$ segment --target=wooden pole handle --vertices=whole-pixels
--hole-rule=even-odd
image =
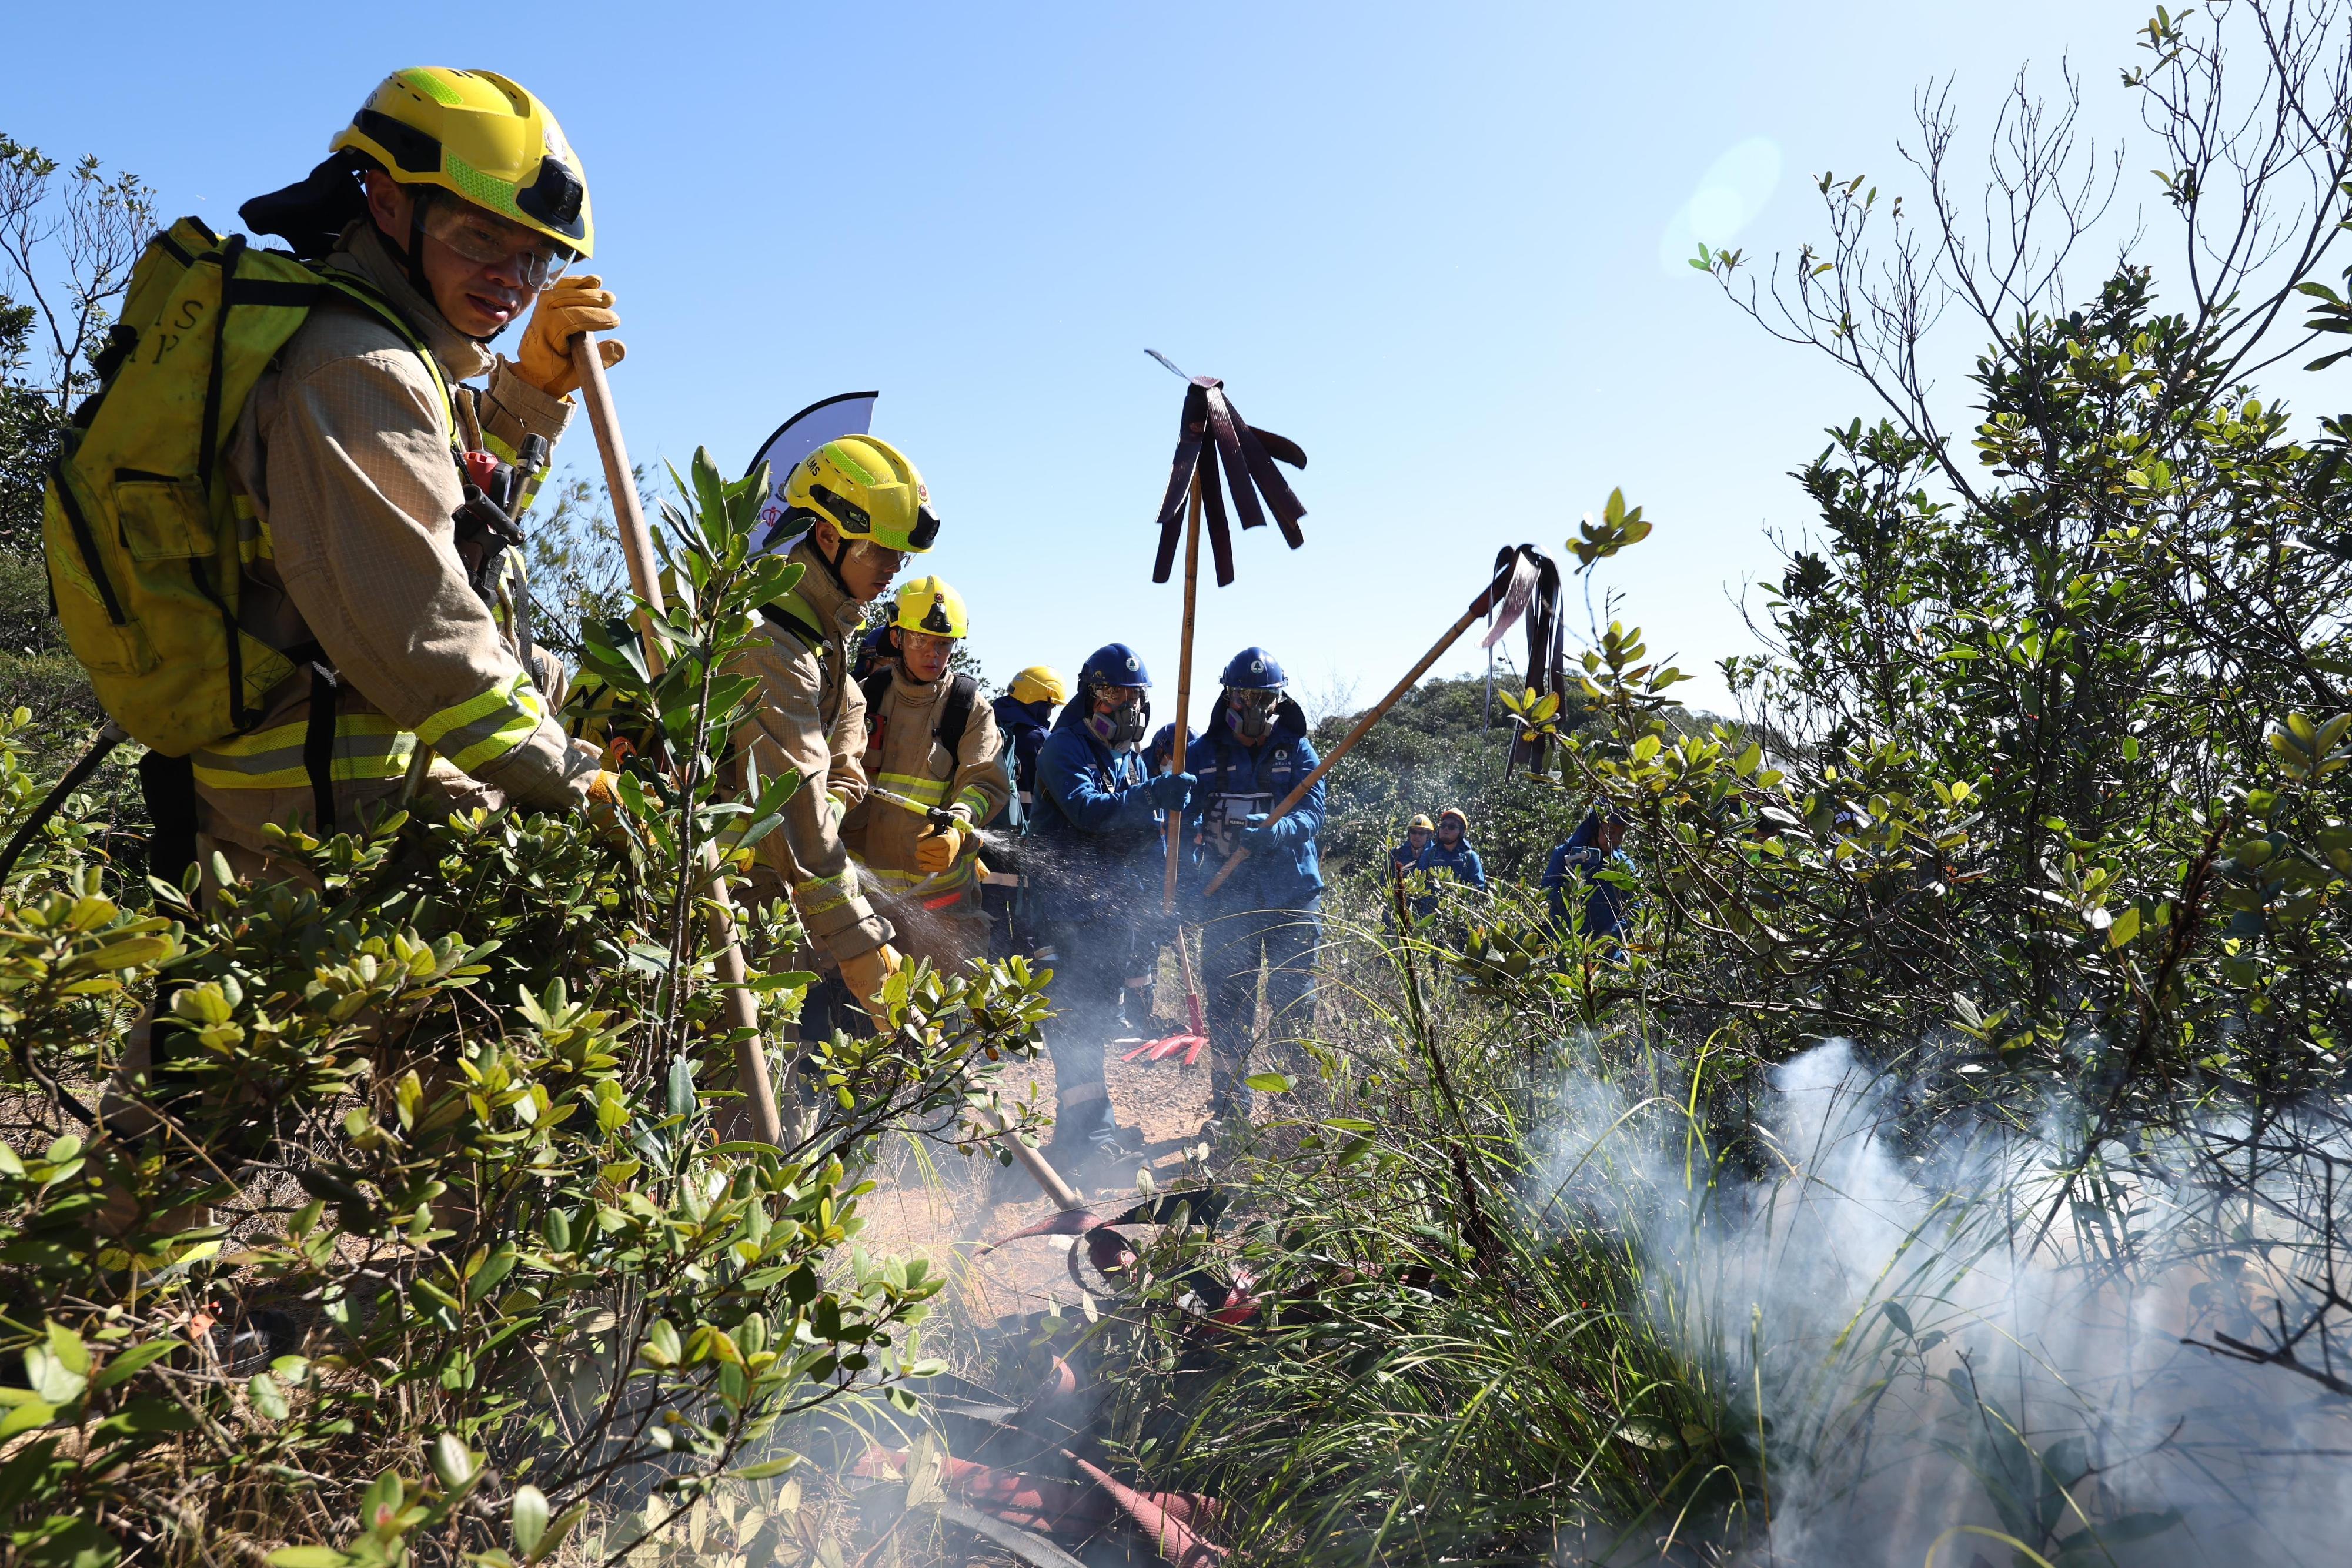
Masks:
[[[1084,1208],[1083,1197],[1055,1171],[1040,1152],[1007,1131],[1006,1124],[986,1107],[977,1107],[973,1115],[982,1127],[995,1134],[1013,1158],[1029,1174],[1057,1208],[1066,1212]]]
[[[635,593],[648,606],[661,603],[659,569],[604,365],[593,334],[582,333],[572,340],[572,356],[581,379],[580,395],[587,411],[604,467],[624,557]],[[658,674],[664,664],[648,610],[640,609],[636,617],[641,641],[650,671]]]
[[[657,674],[664,665],[648,607],[660,602],[658,565],[594,335],[583,332],[572,340],[572,356],[582,379],[581,392],[602,458],[617,528],[634,590],[643,603],[637,612],[637,627],[649,670]],[[725,992],[727,1019],[732,1030],[752,1031],[736,1046],[739,1082],[757,1139],[780,1147],[784,1144],[781,1114],[768,1071],[755,997],[746,984],[747,972],[715,846],[704,844],[700,869],[709,889],[707,932],[715,951],[714,969]]]
[[[1201,531],[1203,505],[1201,473],[1196,467],[1192,482],[1188,517],[1178,690],[1167,773],[1183,772],[1186,759],[1190,694],[1194,640]],[[1163,915],[1173,913],[1181,869],[1183,811],[1180,809],[1170,812],[1166,833],[1166,862],[1163,893]]]

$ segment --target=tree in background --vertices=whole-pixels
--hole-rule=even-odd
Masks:
[[[152,193],[132,174],[108,174],[94,158],[85,157],[68,170],[39,151],[0,134],[0,713],[28,706],[43,722],[26,738],[33,754],[47,758],[100,716],[86,679],[64,646],[49,607],[41,532],[41,497],[47,464],[72,404],[96,386],[90,358],[103,344],[132,265],[155,223]]]

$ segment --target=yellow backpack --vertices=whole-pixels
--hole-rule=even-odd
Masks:
[[[245,571],[261,546],[259,525],[243,497],[233,494],[221,459],[239,414],[263,371],[320,301],[344,298],[378,314],[417,350],[447,397],[439,368],[394,309],[359,277],[313,267],[283,252],[249,249],[243,235],[224,241],[191,216],[153,238],[132,270],[119,320],[98,363],[101,390],[77,411],[51,470],[44,501],[45,544],[52,591],[63,632],[108,715],[131,737],[163,755],[177,758],[257,724],[263,697],[295,668],[286,654],[249,635],[237,621]]]

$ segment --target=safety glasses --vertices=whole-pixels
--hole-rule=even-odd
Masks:
[[[1283,694],[1279,688],[1261,690],[1234,690],[1229,692],[1228,700],[1235,709],[1243,713],[1262,716],[1272,714],[1279,705]]]
[[[1097,712],[1111,712],[1134,705],[1143,699],[1143,688],[1121,686],[1104,686],[1097,689],[1096,697]]]
[[[530,292],[541,292],[561,277],[574,256],[572,250],[462,200],[428,199],[419,218],[425,233],[468,261],[480,266],[504,266]]]

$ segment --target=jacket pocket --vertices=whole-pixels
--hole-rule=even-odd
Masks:
[[[208,505],[192,483],[162,475],[149,475],[131,470],[117,470],[114,495],[124,546],[133,559],[150,561],[208,558],[215,553],[215,538]]]

